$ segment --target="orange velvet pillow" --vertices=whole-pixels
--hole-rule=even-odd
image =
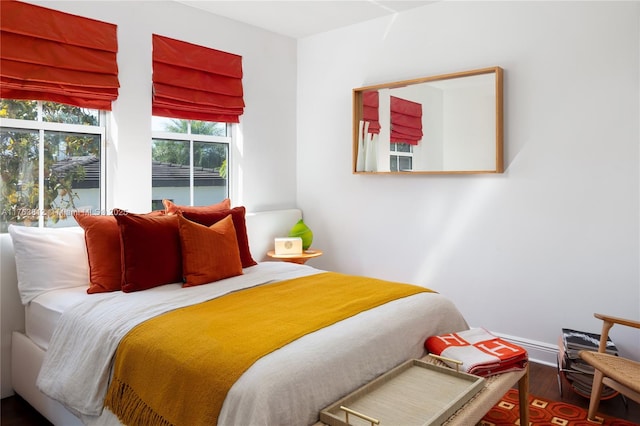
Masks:
[[[233,224],[235,229],[239,252],[243,268],[256,265],[257,263],[252,257],[247,236],[245,216],[245,207],[242,206],[231,209],[214,212],[182,212],[182,215],[187,219],[208,227],[229,215],[232,215]]]
[[[230,214],[209,227],[190,221],[178,214],[182,256],[183,278],[185,287],[195,286],[220,280],[226,278],[243,274],[233,220]]]
[[[178,212],[200,212],[205,213],[218,212],[218,211],[230,209],[230,199],[226,198],[220,202],[212,205],[206,206],[189,206],[177,205],[171,201],[167,199],[163,199],[162,201],[165,208],[165,212],[168,214],[175,214]]]
[[[143,290],[170,283],[177,283],[182,281],[182,262],[178,222],[178,217],[174,215],[144,215],[129,213],[115,208],[113,212],[120,231],[122,274],[122,291],[129,292]]]
[[[73,215],[78,224],[84,229],[90,274],[90,283],[87,293],[97,293],[121,290],[122,276],[120,245],[120,233],[116,219],[112,216],[97,215],[76,211]]]

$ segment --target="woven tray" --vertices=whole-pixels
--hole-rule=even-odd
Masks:
[[[438,425],[446,420],[478,392],[484,385],[483,378],[418,360],[410,360],[393,369],[321,411],[320,421],[331,426],[366,425],[379,424],[383,426],[400,425],[408,426],[415,425]],[[348,416],[348,424],[346,411],[352,411]]]

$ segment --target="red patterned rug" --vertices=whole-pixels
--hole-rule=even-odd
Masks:
[[[563,402],[549,401],[529,395],[530,404],[529,408],[530,418],[530,425],[534,425],[589,426],[593,426],[599,423],[596,423],[587,421],[587,410]],[[519,419],[518,396],[517,390],[511,388],[499,403],[494,406],[481,421],[479,425],[485,426],[504,425],[520,425]],[[607,426],[636,426],[639,424],[607,416],[603,416],[601,424]]]

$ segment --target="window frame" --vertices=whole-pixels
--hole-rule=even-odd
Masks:
[[[44,193],[43,189],[45,186],[44,166],[45,156],[45,132],[75,133],[100,136],[100,168],[99,191],[99,212],[92,213],[100,213],[106,210],[107,190],[106,166],[107,148],[107,135],[108,111],[79,107],[80,108],[98,111],[99,126],[53,122],[44,121],[43,107],[43,103],[52,101],[29,100],[37,103],[37,115],[35,120],[7,118],[0,117],[0,128],[10,128],[28,131],[38,131],[38,210],[38,228],[45,228],[44,201]],[[9,99],[11,100],[22,101],[18,99]]]
[[[189,142],[189,205],[194,206],[195,195],[194,162],[194,142],[205,143],[222,143],[227,145],[227,174],[226,197],[230,199],[232,191],[231,166],[233,161],[232,148],[234,142],[235,128],[235,123],[225,123],[225,136],[198,134],[191,132],[191,125],[193,121],[207,121],[205,120],[194,120],[152,115],[152,120],[154,117],[175,120],[182,120],[187,122],[187,132],[183,133],[153,130],[152,128],[151,137],[151,143],[155,140],[169,140]],[[212,123],[224,123],[222,122],[209,122]],[[211,204],[217,202],[212,200]],[[152,156],[151,161],[154,161]],[[152,203],[154,201],[152,196]]]

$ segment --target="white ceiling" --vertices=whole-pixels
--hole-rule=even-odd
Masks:
[[[330,0],[288,0],[282,1],[268,0],[175,0],[186,5],[271,31],[283,35],[295,38],[300,38],[392,14],[433,3],[433,1],[411,0],[389,0],[385,1],[367,0],[348,0],[344,1]]]

